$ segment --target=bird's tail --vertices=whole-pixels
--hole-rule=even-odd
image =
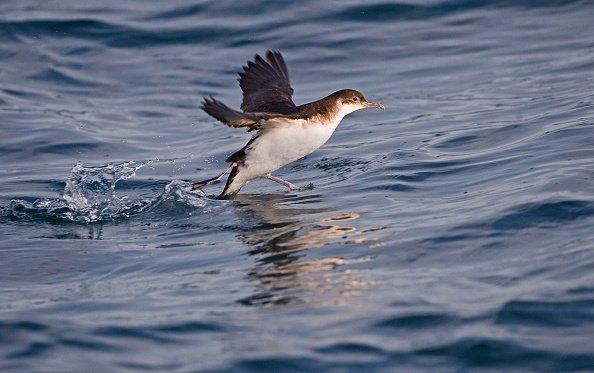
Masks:
[[[205,112],[219,121],[226,124],[231,127],[240,128],[247,128],[248,132],[254,130],[259,129],[261,120],[270,117],[270,115],[265,113],[248,113],[242,112],[232,109],[223,103],[211,97],[209,98],[204,98],[201,107]]]
[[[231,168],[231,172],[227,180],[225,187],[222,192],[218,197],[220,199],[225,199],[230,197],[238,193],[243,186],[245,185],[245,181],[241,180],[238,176],[239,172],[239,165],[234,163]]]

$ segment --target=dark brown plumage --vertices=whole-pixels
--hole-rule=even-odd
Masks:
[[[286,114],[296,107],[292,100],[293,90],[290,84],[288,71],[284,60],[279,51],[268,51],[266,54],[266,60],[256,53],[253,61],[248,61],[247,66],[243,66],[244,71],[239,73],[238,81],[243,92],[243,100],[240,108],[245,112],[262,112]]]
[[[261,121],[273,118],[300,119],[309,119],[315,116],[319,117],[321,123],[330,121],[335,112],[337,101],[341,101],[346,102],[355,98],[365,101],[365,98],[357,91],[345,88],[319,100],[309,103],[294,107],[283,114],[275,112],[240,112],[229,107],[220,101],[213,98],[204,98],[201,108],[208,114],[231,127],[238,128],[246,128],[248,132],[261,129]]]
[[[293,103],[292,96],[294,91],[290,84],[288,71],[284,59],[279,51],[268,51],[265,59],[256,53],[253,61],[248,61],[247,66],[243,66],[244,71],[239,73],[238,79],[243,95],[241,107],[242,112],[233,109],[213,98],[204,98],[201,107],[208,114],[231,127],[240,128],[245,128],[249,131],[260,129],[260,121],[274,118],[301,119],[308,119],[318,115],[323,122],[325,117],[330,118],[334,113],[337,101],[344,103],[354,103],[366,101],[362,94],[356,90],[348,89],[339,90],[326,97],[316,101],[298,106]]]
[[[243,93],[243,100],[241,106],[243,113],[230,108],[218,100],[205,98],[202,104],[201,108],[216,119],[230,126],[238,128],[244,127],[249,131],[259,129],[259,120],[271,118],[271,114],[286,114],[295,110],[296,106],[292,100],[293,89],[290,85],[288,71],[282,55],[277,51],[267,51],[265,59],[256,53],[253,61],[248,61],[247,66],[243,66],[244,71],[239,73],[238,80]]]
[[[204,98],[201,107],[205,112],[221,122],[226,124],[231,127],[240,128],[246,128],[248,132],[259,128],[259,122],[263,119],[267,119],[272,116],[268,113],[252,113],[240,112],[229,107],[223,103],[211,97],[209,98]]]

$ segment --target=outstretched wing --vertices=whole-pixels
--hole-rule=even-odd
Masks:
[[[256,130],[260,128],[263,120],[271,118],[267,113],[250,113],[240,112],[229,107],[223,103],[211,97],[209,98],[204,98],[201,107],[205,112],[219,121],[226,124],[231,127],[240,128],[247,128],[248,131]]]
[[[243,92],[243,98],[241,109],[245,112],[262,112],[286,114],[296,107],[292,100],[293,90],[290,85],[288,71],[281,53],[277,51],[268,51],[265,59],[256,53],[253,61],[248,61],[247,66],[243,66],[244,71],[239,73],[239,77],[238,81]]]

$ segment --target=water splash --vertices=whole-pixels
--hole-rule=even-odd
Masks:
[[[97,167],[85,167],[80,162],[72,169],[70,177],[67,180],[63,195],[64,200],[72,210],[84,217],[90,222],[99,220],[106,215],[113,215],[128,207],[126,201],[128,196],[118,197],[115,192],[116,183],[121,180],[125,180],[135,175],[138,170],[150,162],[139,164],[133,161],[120,164]]]
[[[85,166],[79,162],[72,169],[65,186],[62,198],[56,199],[39,199],[32,202],[18,199],[11,202],[7,210],[9,215],[18,219],[39,219],[49,221],[67,221],[83,223],[90,223],[102,221],[111,221],[129,217],[134,214],[154,209],[155,207],[172,203],[180,203],[193,207],[203,207],[206,203],[204,192],[191,190],[191,183],[179,180],[174,180],[167,184],[162,192],[150,198],[136,198],[132,199],[127,195],[117,195],[116,190],[116,184],[120,181],[126,180],[134,176],[139,169],[152,163],[151,161],[140,163],[130,161],[118,164],[110,164],[103,166]]]

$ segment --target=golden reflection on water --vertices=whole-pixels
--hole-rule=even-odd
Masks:
[[[354,251],[360,245],[376,246],[380,243],[371,235],[382,227],[363,228],[357,227],[354,223],[360,224],[360,214],[356,212],[334,214],[328,209],[304,207],[312,204],[319,205],[319,196],[301,197],[302,199],[284,195],[244,195],[236,196],[235,201],[246,218],[254,222],[240,237],[245,243],[254,247],[250,254],[256,257],[256,265],[248,272],[248,278],[253,280],[255,290],[253,295],[239,301],[246,305],[283,305],[305,303],[344,305],[374,284],[366,279],[364,271],[352,268],[352,265],[373,260],[371,256],[358,257]],[[330,244],[344,244],[344,255],[336,256],[336,250],[332,250],[334,254],[324,255],[324,250],[316,250]]]

